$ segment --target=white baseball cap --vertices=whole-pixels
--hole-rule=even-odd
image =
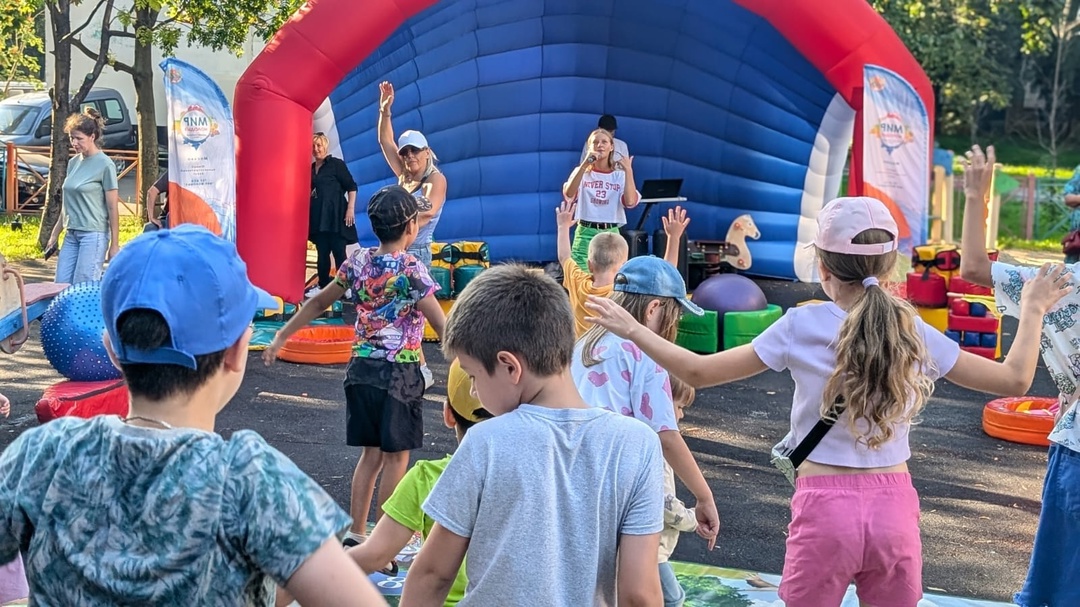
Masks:
[[[418,131],[413,130],[409,130],[402,133],[398,139],[398,150],[399,154],[405,147],[414,147],[420,150],[428,148],[429,146],[428,142],[424,135]]]

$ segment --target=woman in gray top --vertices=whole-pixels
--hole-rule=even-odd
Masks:
[[[67,231],[57,262],[56,282],[72,284],[101,280],[103,263],[119,252],[118,182],[115,164],[97,145],[102,140],[104,121],[95,109],[88,107],[81,113],[72,115],[66,120],[65,129],[76,155],[70,160],[63,186],[63,203],[62,216],[53,228],[47,250],[52,250],[57,245],[61,231]]]

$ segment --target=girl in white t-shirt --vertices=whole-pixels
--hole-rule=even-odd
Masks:
[[[577,387],[585,402],[644,422],[658,433],[666,461],[695,497],[698,534],[709,541],[709,550],[714,546],[719,529],[719,518],[712,493],[687,445],[678,430],[677,417],[668,372],[654,361],[630,340],[611,333],[602,327],[594,326],[578,340],[570,366]],[[661,340],[674,340],[678,322],[683,309],[702,316],[703,311],[687,299],[683,279],[674,266],[656,256],[638,256],[622,265],[615,277],[611,299],[614,305],[624,307],[628,316],[643,324]]]
[[[651,332],[614,302],[594,298],[586,305],[596,312],[589,320],[638,345],[644,353],[696,388],[736,381],[770,369],[790,372],[795,383],[790,432],[782,446],[792,450],[826,414],[838,420],[798,469],[780,595],[787,605],[837,607],[852,580],[863,604],[915,607],[922,595],[918,497],[907,469],[909,425],[931,395],[934,380],[943,377],[968,388],[1001,395],[1023,395],[1030,386],[1038,359],[1039,335],[1043,314],[1068,291],[1069,274],[1046,266],[1024,288],[1019,327],[1006,361],[1000,363],[960,350],[957,344],[924,323],[909,304],[889,294],[877,281],[891,273],[897,257],[897,227],[887,208],[874,198],[839,198],[822,209],[815,244],[822,287],[832,302],[792,308],[750,344],[707,356],[694,354]],[[842,395],[844,409],[837,417],[832,407]]]
[[[613,136],[609,131],[598,129],[591,133],[588,139],[589,153],[579,166],[575,167],[563,187],[564,198],[578,202],[575,218],[578,222],[572,247],[572,258],[584,271],[588,271],[587,261],[589,241],[598,233],[606,231],[617,231],[626,221],[625,209],[635,208],[641,198],[635,187],[632,166],[633,156],[628,156],[615,162]]]

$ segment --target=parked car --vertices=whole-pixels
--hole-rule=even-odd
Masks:
[[[22,146],[49,146],[51,139],[51,102],[46,91],[38,91],[14,96],[0,101],[0,143],[10,142]],[[131,114],[118,91],[110,88],[93,88],[82,103],[80,109],[90,106],[95,107],[105,120],[103,141],[100,146],[105,149],[136,149],[135,130]]]
[[[31,92],[44,90],[44,84],[40,82],[20,81],[7,81],[5,82],[0,82],[0,99]]]

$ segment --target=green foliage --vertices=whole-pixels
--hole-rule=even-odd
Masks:
[[[15,216],[0,214],[0,250],[9,262],[31,259],[40,259],[42,255],[42,250],[37,241],[37,235],[41,221],[40,215],[22,216],[23,228],[19,231],[13,231],[10,226]],[[142,232],[143,224],[138,216],[121,213],[120,218],[120,243],[124,244]]]
[[[888,22],[907,46],[933,83],[938,105],[938,114],[942,128],[973,127],[986,110],[1005,108],[1021,92],[1019,75],[1024,55],[1047,53],[1049,42],[1046,32],[1049,16],[1062,0],[1027,0],[1023,2],[1012,0],[872,0],[871,4]]]
[[[28,51],[43,52],[43,39],[37,34],[36,19],[43,9],[42,0],[3,0],[0,10],[0,81],[15,80],[36,80],[39,68],[36,56]]]
[[[171,55],[183,40],[192,45],[205,46],[215,50],[227,50],[237,55],[241,54],[250,36],[254,35],[265,40],[270,38],[304,2],[300,0],[137,0],[128,8],[117,7],[117,21],[124,29],[133,30],[138,41],[160,48],[163,55]]]
[[[736,589],[723,584],[718,577],[706,575],[690,575],[678,574],[676,576],[686,595],[685,607],[749,607],[753,604],[743,593]]]

